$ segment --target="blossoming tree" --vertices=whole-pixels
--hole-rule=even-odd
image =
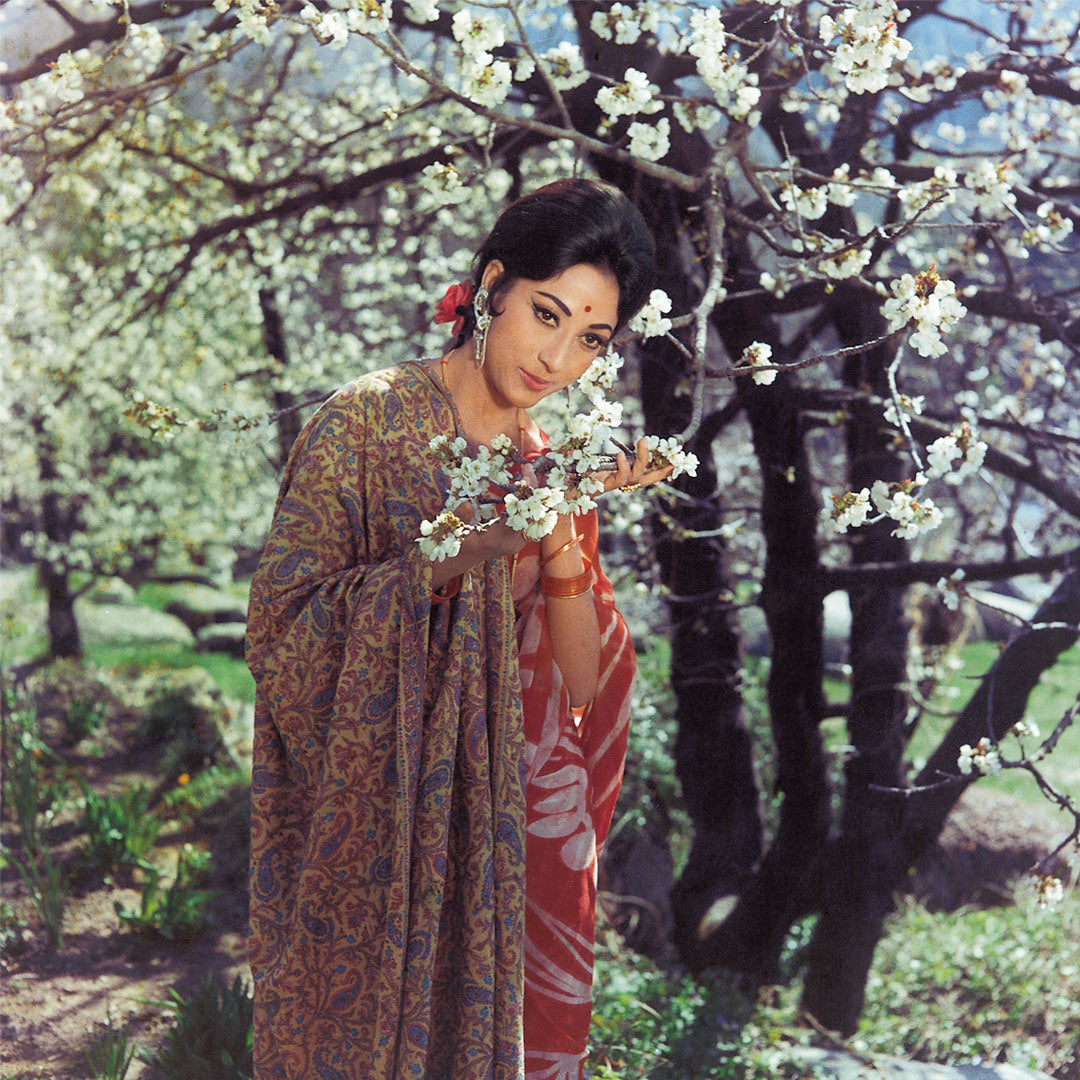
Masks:
[[[852,1031],[890,896],[970,779],[992,768],[1038,677],[1078,636],[1080,585],[1076,564],[1079,315],[1075,240],[1080,88],[1076,11],[1064,3],[856,0],[729,2],[486,0],[175,0],[168,4],[28,0],[21,14],[33,43],[4,67],[5,270],[9,432],[21,456],[7,463],[4,496],[62,609],[69,572],[149,565],[176,548],[205,559],[245,538],[303,405],[357,372],[444,346],[428,319],[433,298],[468,272],[468,252],[503,200],[547,178],[587,168],[634,195],[658,238],[662,284],[624,342],[645,431],[686,442],[701,462],[658,499],[652,536],[670,617],[678,714],[677,768],[695,828],[693,851],[674,893],[679,951],[694,969],[720,964],[771,980],[793,921],[817,913],[805,990],[807,1008],[829,1027]],[[911,632],[911,585],[934,586],[946,604],[965,602],[973,582],[1068,571],[1034,623],[1022,629],[921,771],[904,760],[942,644]],[[740,690],[741,650],[735,596],[763,609],[772,641],[767,693],[781,807],[767,841]],[[823,694],[823,597],[838,589],[851,597],[850,682],[842,808],[835,820],[820,724],[832,710]]]

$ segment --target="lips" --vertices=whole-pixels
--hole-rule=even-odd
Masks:
[[[534,392],[538,392],[548,388],[551,384],[547,381],[534,376],[524,369],[519,367],[519,373],[523,381],[528,388]]]

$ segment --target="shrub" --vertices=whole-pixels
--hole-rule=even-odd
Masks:
[[[223,987],[212,973],[193,998],[186,1000],[174,991],[169,1006],[176,1012],[176,1024],[169,1032],[166,1046],[158,1053],[145,1056],[152,1080],[250,1080],[253,1070],[253,998],[250,990],[238,976],[230,988]]]
[[[93,1080],[125,1080],[135,1053],[134,1047],[130,1042],[126,1032],[115,1028],[110,1017],[103,1031],[96,1036],[84,1053]]]
[[[28,888],[31,900],[45,930],[49,949],[56,952],[63,948],[62,924],[67,898],[62,870],[48,849],[43,847],[36,856],[27,852],[25,863],[8,853],[0,853],[0,870],[9,862],[17,869]]]
[[[214,891],[195,887],[206,879],[209,870],[210,854],[186,844],[177,853],[176,875],[166,890],[161,889],[161,874],[155,869],[148,871],[142,890],[139,911],[128,911],[119,900],[113,905],[121,921],[138,930],[155,933],[169,940],[180,939],[192,935],[207,924],[207,905]]]
[[[152,846],[161,827],[161,822],[149,812],[150,793],[144,784],[127,790],[118,796],[100,796],[83,784],[85,804],[83,824],[87,834],[86,859],[91,866],[107,871],[134,866],[149,867],[144,858]]]
[[[49,725],[58,725],[67,742],[74,743],[96,732],[111,712],[121,709],[121,703],[102,673],[75,660],[67,659],[56,661],[35,673],[28,682],[30,701],[41,723],[51,732]]]

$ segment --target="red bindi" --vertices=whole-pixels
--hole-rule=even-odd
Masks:
[[[586,313],[591,311],[591,306],[587,305],[586,305],[584,309]]]

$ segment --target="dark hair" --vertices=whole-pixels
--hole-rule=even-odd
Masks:
[[[474,260],[474,285],[478,289],[485,267],[493,260],[499,260],[505,269],[489,289],[493,312],[497,295],[519,278],[546,280],[578,264],[588,264],[609,270],[619,286],[617,328],[625,325],[645,303],[654,282],[654,241],[639,210],[618,188],[605,182],[576,178],[554,181],[511,203],[501,214]],[[470,306],[458,344],[462,343],[474,328],[475,320]]]

